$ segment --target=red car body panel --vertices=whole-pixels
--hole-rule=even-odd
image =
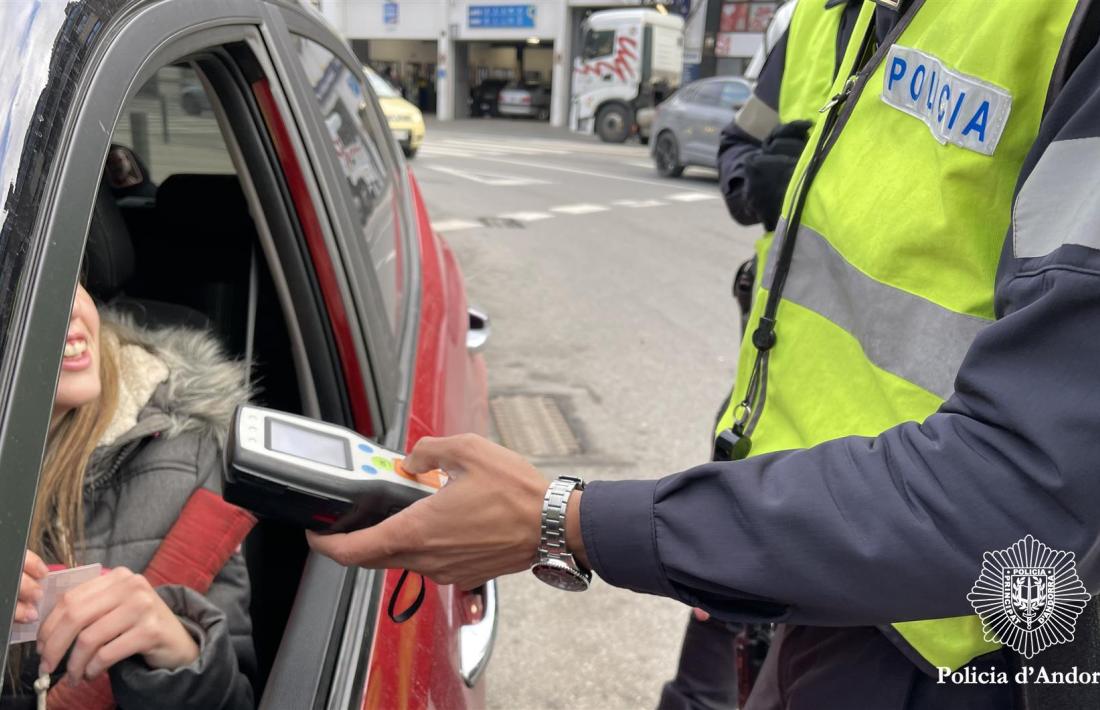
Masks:
[[[483,357],[470,354],[465,346],[469,320],[463,279],[453,252],[432,229],[418,186],[410,170],[409,182],[416,213],[421,272],[420,315],[407,443],[410,448],[423,436],[440,436],[467,432],[486,433],[488,421],[487,375]],[[440,587],[425,579],[426,595],[420,610],[404,624],[394,624],[380,608],[363,707],[372,710],[482,707],[484,703],[484,680],[471,690],[462,682],[459,672],[458,635],[461,624],[477,620],[466,610],[477,600],[451,586]],[[410,577],[396,608],[401,609],[415,598],[420,578]],[[400,572],[391,569],[387,574],[382,600],[389,600]]]
[[[463,277],[452,251],[433,231],[418,186],[410,170],[408,182],[415,209],[421,273],[420,311],[407,439],[409,449],[423,436],[440,436],[466,432],[487,433],[488,416],[487,375],[483,357],[469,353],[465,345],[469,322]],[[420,583],[427,586],[419,612],[403,624],[394,624],[380,604],[362,708],[414,710],[420,708],[479,708],[484,706],[484,681],[471,690],[462,680],[459,670],[459,631],[462,624],[479,620],[466,611],[477,600],[451,586],[441,587],[411,575],[396,607],[401,610],[414,600]],[[299,216],[336,337],[357,430],[368,436],[373,434],[362,373],[358,365],[335,272],[302,171],[266,79],[252,85],[271,135]],[[401,571],[388,570],[383,587],[382,601],[390,599]]]

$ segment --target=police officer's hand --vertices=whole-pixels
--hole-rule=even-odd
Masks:
[[[422,473],[441,467],[451,479],[438,493],[423,499],[371,528],[346,534],[307,534],[311,547],[343,565],[376,568],[403,568],[423,574],[440,584],[454,584],[463,589],[472,589],[495,577],[527,569],[536,559],[540,535],[542,501],[549,482],[520,455],[475,435],[421,439],[401,465],[411,473]],[[580,546],[578,517],[580,493],[574,493],[569,506],[573,537],[567,529],[567,543],[582,564],[587,561]]]
[[[774,230],[778,221],[786,190],[800,155],[805,147],[811,122],[805,121],[794,121],[776,127],[762,145],[761,151],[746,158],[744,162],[746,185],[746,201],[767,230]]]
[[[809,131],[812,127],[812,122],[803,120],[797,120],[787,123],[778,125],[769,135],[762,144],[762,149],[765,154],[774,155],[783,155],[797,159],[803,151],[808,140]]]

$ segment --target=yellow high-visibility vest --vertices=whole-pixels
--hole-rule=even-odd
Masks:
[[[1010,221],[1013,195],[1022,164],[1038,133],[1049,86],[1076,3],[1072,0],[1037,2],[991,2],[984,0],[917,0],[893,41],[877,50],[867,66],[868,78],[847,101],[820,168],[807,191],[793,259],[776,316],[776,342],[762,368],[764,399],[747,420],[753,455],[809,447],[844,436],[874,436],[905,421],[923,421],[951,396],[961,362],[976,334],[993,319],[995,274]],[[956,669],[1000,645],[985,639],[977,616],[896,623],[884,629],[915,661]],[[774,238],[761,245],[758,283],[730,406],[718,431],[730,428],[758,355],[750,336],[764,309],[786,225],[781,223]],[[873,20],[874,2],[865,2],[831,93],[838,93],[856,70],[858,41]],[[821,129],[818,122],[788,189],[784,214],[789,214]]]

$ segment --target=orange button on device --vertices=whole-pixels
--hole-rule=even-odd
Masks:
[[[397,474],[421,484],[436,488],[441,488],[446,478],[445,474],[441,471],[437,469],[420,474],[414,474],[405,470],[402,464],[403,459],[396,459],[394,462],[394,469]]]

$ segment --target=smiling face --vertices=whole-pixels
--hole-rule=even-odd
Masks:
[[[100,325],[99,316],[91,296],[82,286],[78,286],[69,325],[60,375],[55,396],[53,415],[55,420],[71,410],[95,400],[100,394],[101,388],[99,369],[100,359],[99,347]]]

